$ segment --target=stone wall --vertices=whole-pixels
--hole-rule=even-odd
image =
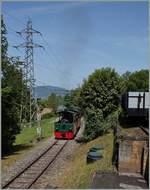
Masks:
[[[119,141],[119,145],[118,169],[119,172],[127,172],[136,173],[140,173],[144,175],[146,168],[146,164],[148,157],[148,140],[145,139],[141,140],[135,139],[134,137],[129,139],[124,137]]]

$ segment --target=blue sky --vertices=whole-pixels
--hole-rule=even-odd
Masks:
[[[25,25],[29,17],[32,19],[34,29],[39,30],[43,35],[44,40],[38,35],[34,36],[34,41],[44,46],[46,50],[46,52],[42,49],[35,49],[34,53],[35,71],[36,85],[51,85],[63,87],[67,89],[72,89],[82,84],[83,79],[86,78],[96,69],[104,67],[113,67],[120,75],[127,71],[132,71],[143,69],[148,69],[148,2],[68,2],[2,2],[2,9],[8,33],[8,41],[10,45],[9,50],[9,54],[19,56],[23,59],[24,57],[24,48],[19,51],[11,46],[21,44],[24,40],[15,33],[15,31],[20,31],[25,28]]]

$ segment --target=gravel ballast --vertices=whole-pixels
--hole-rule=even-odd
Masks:
[[[63,177],[63,174],[65,170],[67,163],[73,159],[74,154],[77,147],[80,146],[79,144],[74,141],[76,140],[69,140],[67,144],[64,149],[56,159],[53,164],[49,167],[37,181],[32,188],[34,189],[41,188],[48,188],[46,189],[53,188],[62,188],[60,187],[59,186],[59,181],[58,179]],[[2,186],[8,181],[11,179],[24,168],[31,162],[35,159],[41,154],[55,141],[54,137],[49,139],[48,139],[43,142],[41,142],[39,146],[34,147],[32,150],[28,151],[26,155],[22,159],[18,160],[10,167],[3,171],[1,181]],[[81,136],[81,131],[84,124],[84,122],[82,122],[82,126],[77,135],[77,137],[79,133]]]

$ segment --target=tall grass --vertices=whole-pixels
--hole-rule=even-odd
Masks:
[[[16,137],[16,140],[14,145],[24,144],[28,144],[31,143],[37,139],[36,129],[37,123],[33,123],[32,127],[30,128],[27,124],[26,127],[21,126],[23,127],[22,128],[20,134],[19,133]],[[42,134],[42,138],[50,137],[53,136],[53,128],[54,118],[50,118],[52,119],[45,119],[41,121]]]
[[[113,169],[112,163],[113,145],[113,136],[112,131],[111,133],[103,135],[104,136],[99,137],[96,139],[91,141],[86,144],[80,146],[76,151],[74,158],[66,167],[66,168],[63,179],[59,181],[60,187],[66,189],[64,188],[77,189],[90,188],[90,186],[92,182],[92,177],[93,173],[97,170],[106,171],[112,171]],[[86,161],[86,156],[89,149],[96,144],[99,144],[105,147],[102,153],[103,157],[102,159],[90,164],[87,164]]]

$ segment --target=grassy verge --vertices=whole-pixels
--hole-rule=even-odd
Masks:
[[[107,134],[92,141],[84,145],[82,145],[77,149],[73,160],[68,163],[64,174],[64,178],[61,180],[59,182],[61,188],[68,188],[72,189],[74,188],[78,189],[86,188],[90,188],[93,172],[97,170],[106,171],[112,171],[113,169],[112,163],[113,143],[113,136],[112,132],[108,134]],[[87,166],[86,161],[86,156],[89,149],[90,148],[96,144],[100,144],[104,146],[103,154],[103,158],[102,159],[95,162],[96,163],[88,164]]]
[[[30,128],[28,127],[23,128],[21,132],[21,133],[16,136],[16,140],[15,145],[24,144],[28,144],[33,142],[36,141],[37,136],[36,131],[36,123],[34,126]],[[42,134],[42,138],[44,138],[49,137],[53,135],[53,124],[54,118],[50,118],[52,119],[45,119],[41,121]]]
[[[20,159],[26,155],[33,147],[38,146],[47,138],[53,136],[53,122],[55,118],[50,118],[52,119],[45,119],[41,121],[42,133],[42,141],[41,141],[37,143],[36,127],[36,123],[35,126],[31,128],[27,127],[22,129],[20,135],[19,133],[16,137],[16,140],[14,144],[13,150],[3,157],[2,162],[2,172],[10,166],[16,161]]]

